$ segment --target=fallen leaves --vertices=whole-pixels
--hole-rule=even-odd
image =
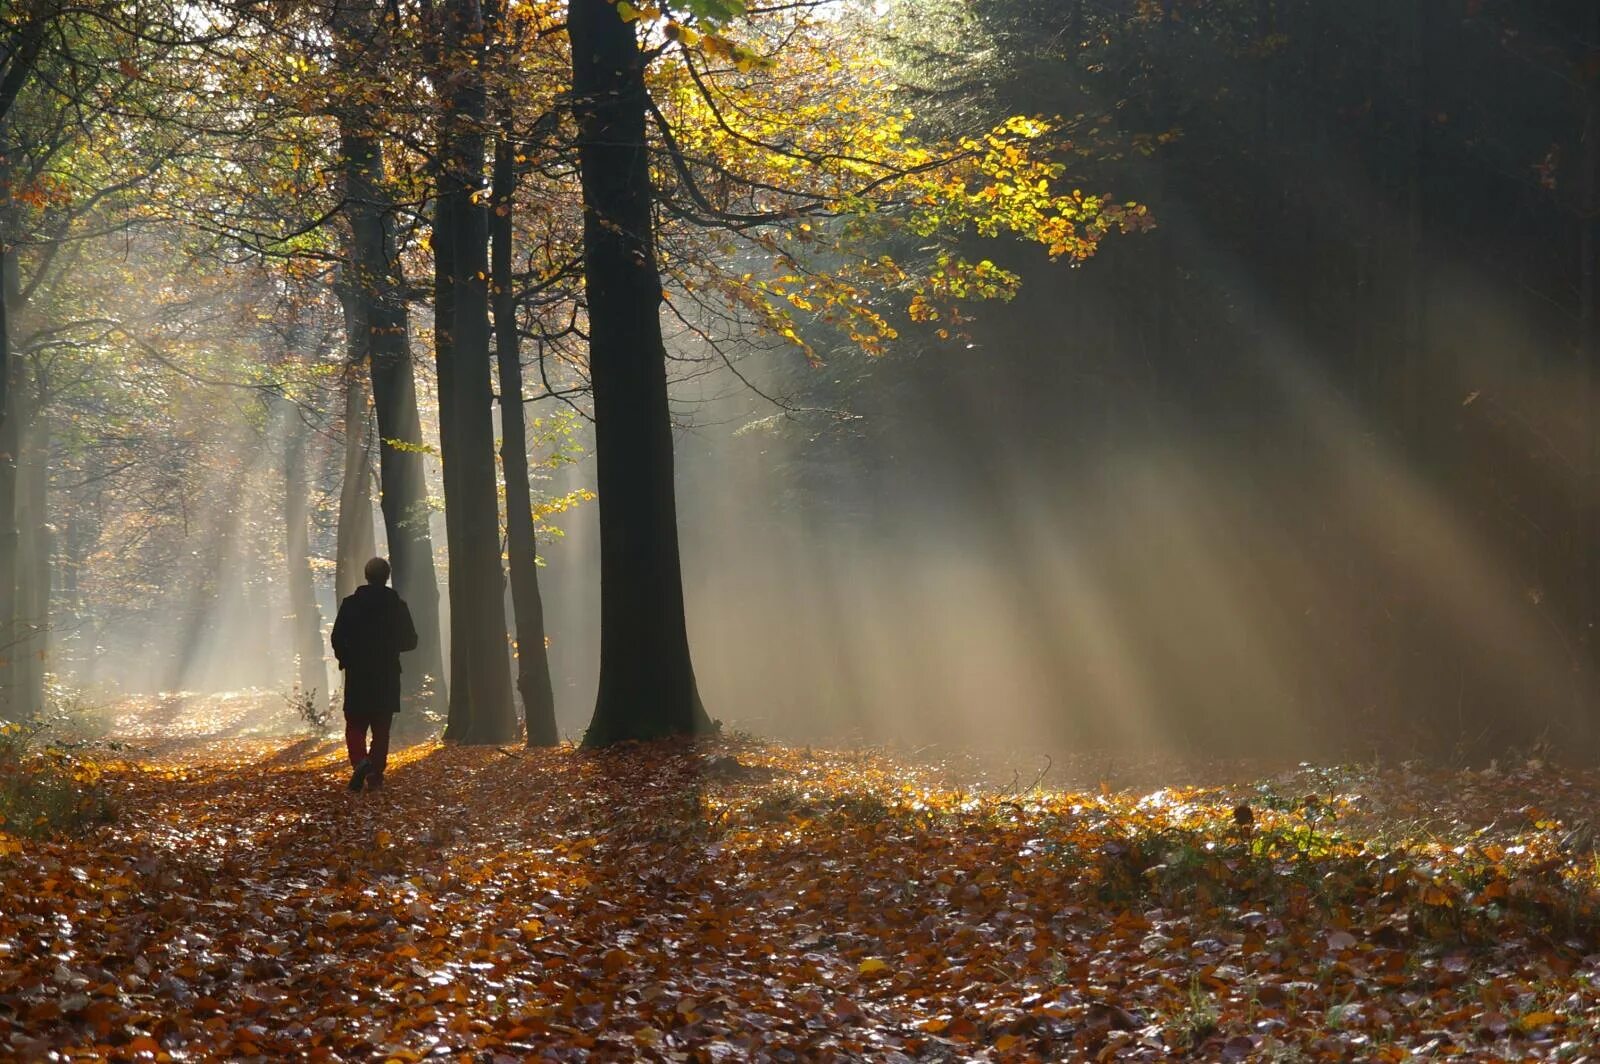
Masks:
[[[1000,793],[951,786],[940,766],[909,766],[866,753],[820,753],[734,740],[597,753],[412,748],[396,755],[384,794],[349,795],[337,751],[248,739],[108,766],[123,817],[77,837],[11,840],[0,862],[0,1056],[416,1060],[466,1053],[477,1059],[821,1060],[1282,1058],[1403,1060],[1407,1053],[1492,1059],[1572,1059],[1600,1040],[1600,958],[1594,853],[1572,850],[1572,826],[1600,793],[1600,779],[1545,769],[1495,774],[1306,770],[1250,788]]]

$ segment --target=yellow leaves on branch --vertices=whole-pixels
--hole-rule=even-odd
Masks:
[[[1014,296],[1021,279],[987,259],[972,261],[946,250],[930,257],[927,246],[891,259],[882,249],[916,242],[939,250],[969,237],[1018,239],[1042,246],[1051,258],[1077,263],[1092,256],[1105,235],[1150,227],[1146,209],[1066,186],[1069,149],[1058,122],[1023,115],[1005,119],[985,134],[942,143],[921,141],[879,62],[839,37],[834,24],[797,20],[792,34],[782,38],[782,65],[768,77],[702,68],[706,50],[660,61],[652,72],[652,90],[673,128],[677,148],[718,210],[766,215],[768,231],[743,237],[769,256],[771,278],[758,271],[722,274],[714,264],[678,271],[678,282],[690,287],[716,287],[760,329],[790,342],[816,362],[813,326],[827,326],[869,353],[880,353],[899,335],[893,318],[900,313],[914,323],[938,323],[943,337],[958,332],[965,320],[960,303]]]

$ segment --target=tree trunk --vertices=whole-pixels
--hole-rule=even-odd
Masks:
[[[596,710],[584,741],[589,746],[707,731],[711,725],[697,690],[687,639],[675,510],[673,454],[664,349],[659,318],[661,287],[653,244],[651,183],[645,129],[647,99],[642,55],[633,29],[608,0],[571,0],[568,17],[584,211],[585,285],[590,333],[590,373],[593,387],[601,549],[601,666]]]
[[[345,433],[340,503],[336,533],[336,597],[340,602],[364,582],[363,566],[376,552],[370,487],[371,465],[370,423],[364,370],[367,354],[366,339],[367,325],[361,313],[361,300],[352,293],[341,292],[349,339],[349,360],[343,382],[345,386]]]
[[[493,245],[491,269],[495,296],[494,320],[499,376],[502,444],[501,457],[505,483],[509,566],[516,635],[517,688],[523,703],[526,742],[531,746],[550,746],[559,743],[539,581],[530,485],[515,294],[512,277],[513,197],[516,181],[514,149],[509,140],[512,116],[504,110],[499,117],[500,134],[495,144],[491,225]]]
[[[1582,584],[1579,614],[1591,678],[1600,677],[1600,411],[1597,407],[1596,388],[1600,383],[1600,75],[1586,73],[1579,105],[1583,111],[1579,286],[1579,355],[1583,387],[1585,441],[1583,455],[1584,471],[1579,549],[1574,553],[1581,561]],[[1586,57],[1600,55],[1600,6],[1588,4],[1581,29],[1580,53]]]
[[[297,412],[283,404],[280,414],[285,426],[284,461],[284,516],[286,528],[286,553],[289,603],[291,612],[292,642],[298,664],[297,676],[301,697],[313,699],[319,709],[327,706],[328,675],[323,646],[322,618],[316,600],[310,557],[308,525],[308,491],[305,473],[305,426]]]
[[[26,719],[25,699],[18,687],[17,659],[24,651],[19,625],[20,605],[18,599],[19,534],[17,524],[19,454],[21,447],[18,410],[19,398],[16,361],[7,364],[9,383],[0,430],[0,718],[14,720]],[[10,263],[13,278],[16,264]]]
[[[1434,453],[1434,419],[1430,417],[1427,318],[1428,265],[1426,241],[1428,122],[1426,111],[1428,82],[1426,29],[1428,25],[1426,10],[1429,0],[1412,0],[1407,83],[1406,186],[1403,332],[1405,377],[1404,386],[1406,427],[1417,453],[1430,463]]]
[[[0,369],[0,719],[18,720],[24,717],[22,701],[18,696],[15,663],[20,652],[17,625],[19,607],[17,597],[18,532],[16,522],[18,483],[18,456],[22,445],[17,423],[17,364],[10,350],[9,330],[13,319],[12,311],[21,295],[15,250],[7,241],[7,234],[14,229],[14,213],[9,198],[9,183],[0,180],[0,192],[6,195],[0,202],[0,314],[5,315],[5,357]]]
[[[396,591],[408,602],[420,641],[402,677],[404,697],[436,712],[443,710],[446,695],[440,639],[439,608],[422,452],[423,439],[411,363],[409,316],[393,233],[393,202],[384,186],[384,161],[377,140],[347,116],[341,116],[341,152],[346,188],[346,212],[352,232],[352,285],[361,304],[360,319],[364,321],[378,434],[381,506]]]
[[[31,415],[18,419],[22,442],[18,475],[17,522],[18,533],[17,588],[18,632],[16,690],[27,715],[36,717],[44,712],[46,666],[49,656],[50,558],[54,540],[48,522],[48,457],[50,445],[49,421],[43,411],[44,397],[42,381],[31,405]]]
[[[461,540],[459,507],[450,503],[461,495],[456,483],[459,466],[455,463],[457,409],[455,399],[453,339],[454,317],[454,257],[453,222],[456,198],[443,164],[451,138],[452,115],[441,114],[436,155],[439,162],[438,185],[433,219],[434,281],[434,346],[442,475],[446,500],[445,516],[449,565],[447,585],[450,605],[450,666],[451,688],[447,725],[443,736],[446,742],[464,741],[471,725],[471,692],[470,639],[462,629],[469,612],[465,604],[465,584],[456,570]]]
[[[9,162],[12,156],[6,119],[42,52],[51,16],[46,8],[29,13],[20,26],[14,26],[4,79],[0,79],[0,418],[4,418],[8,409],[8,391],[13,381],[10,331],[11,323],[7,301],[18,289],[15,255],[8,241],[15,230],[11,198],[12,181]]]
[[[513,740],[516,728],[508,659],[494,455],[489,339],[489,279],[487,210],[481,194],[485,155],[486,93],[483,77],[485,28],[479,0],[453,0],[448,18],[444,60],[453,89],[442,158],[445,162],[440,191],[443,228],[435,228],[434,251],[449,245],[446,277],[450,288],[450,317],[441,317],[436,329],[448,322],[448,358],[442,363],[440,406],[455,412],[445,459],[447,515],[456,515],[450,534],[453,660],[465,666],[470,699],[452,701],[451,739],[469,743],[499,743]],[[449,371],[451,396],[445,396],[444,367]],[[456,709],[459,701],[467,707],[464,715]],[[459,686],[463,674],[452,677]]]
[[[7,240],[7,217],[9,213],[4,204],[0,202],[0,419],[6,416],[11,360],[8,307],[9,301],[8,293],[11,289],[10,276],[12,268],[11,254]],[[9,180],[7,174],[0,170],[0,190],[9,186]],[[5,145],[0,141],[0,157],[4,156]]]

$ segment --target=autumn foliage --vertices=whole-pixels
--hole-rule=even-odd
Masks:
[[[1597,868],[1589,822],[1600,779],[1531,762],[1487,771],[1299,768],[1247,787],[1057,790],[950,764],[906,764],[875,752],[823,752],[730,738],[696,745],[626,745],[603,753],[414,747],[399,756],[383,794],[348,795],[340,755],[316,739],[171,743],[103,767],[124,815],[116,823],[39,841],[6,834],[0,864],[0,1045],[9,1056],[123,1059],[633,1059],[682,1060],[1401,1059],[1425,1051],[1480,1060],[1569,1059],[1600,1036]]]

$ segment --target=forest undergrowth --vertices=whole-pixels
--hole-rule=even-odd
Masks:
[[[1600,1039],[1600,866],[1594,832],[1600,776],[1529,760],[1485,770],[1306,766],[1265,779],[1206,788],[1052,790],[1049,785],[962,785],[959,765],[900,762],[881,753],[784,747],[735,736],[691,745],[626,746],[602,753],[413,746],[395,756],[384,792],[348,794],[341,751],[322,738],[193,739],[76,751],[76,784],[101,814],[38,831],[0,824],[0,1055],[26,1059],[582,1060],[1101,1060],[1592,1059]]]

